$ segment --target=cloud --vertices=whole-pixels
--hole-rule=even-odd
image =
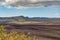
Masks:
[[[32,8],[45,7],[56,6],[60,6],[60,0],[1,0],[0,3],[0,5],[2,5],[9,8],[11,7],[18,8]]]

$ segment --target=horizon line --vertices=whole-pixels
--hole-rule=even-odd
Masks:
[[[19,15],[21,16],[31,18],[38,17],[42,18],[40,17],[45,18],[60,18],[60,17],[51,17],[39,16],[27,16]],[[0,18],[3,17],[3,18],[5,17],[9,18],[7,17],[20,17],[18,16],[0,16]]]

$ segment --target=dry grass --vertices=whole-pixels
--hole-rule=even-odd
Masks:
[[[4,26],[0,26],[0,40],[38,40],[36,36],[31,37],[30,35],[29,37],[30,33],[27,34],[27,35],[24,33],[19,33],[12,31],[9,33],[4,32]]]

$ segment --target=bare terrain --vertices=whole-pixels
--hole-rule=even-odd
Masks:
[[[8,26],[10,26],[6,28],[7,33],[8,32],[12,30],[18,32],[25,32],[26,33],[31,32],[31,36],[36,35],[37,36],[39,40],[60,40],[60,25],[53,25],[55,24],[51,25],[52,24],[48,25],[42,24],[43,25],[39,24],[16,24],[10,23],[12,24],[5,23],[4,24],[0,24],[1,25]]]

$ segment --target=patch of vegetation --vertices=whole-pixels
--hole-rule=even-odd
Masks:
[[[29,37],[30,33],[27,34],[27,35],[24,33],[19,33],[12,31],[9,33],[4,32],[4,28],[6,28],[4,26],[0,26],[0,40],[38,40],[36,36],[31,37],[30,35]]]

